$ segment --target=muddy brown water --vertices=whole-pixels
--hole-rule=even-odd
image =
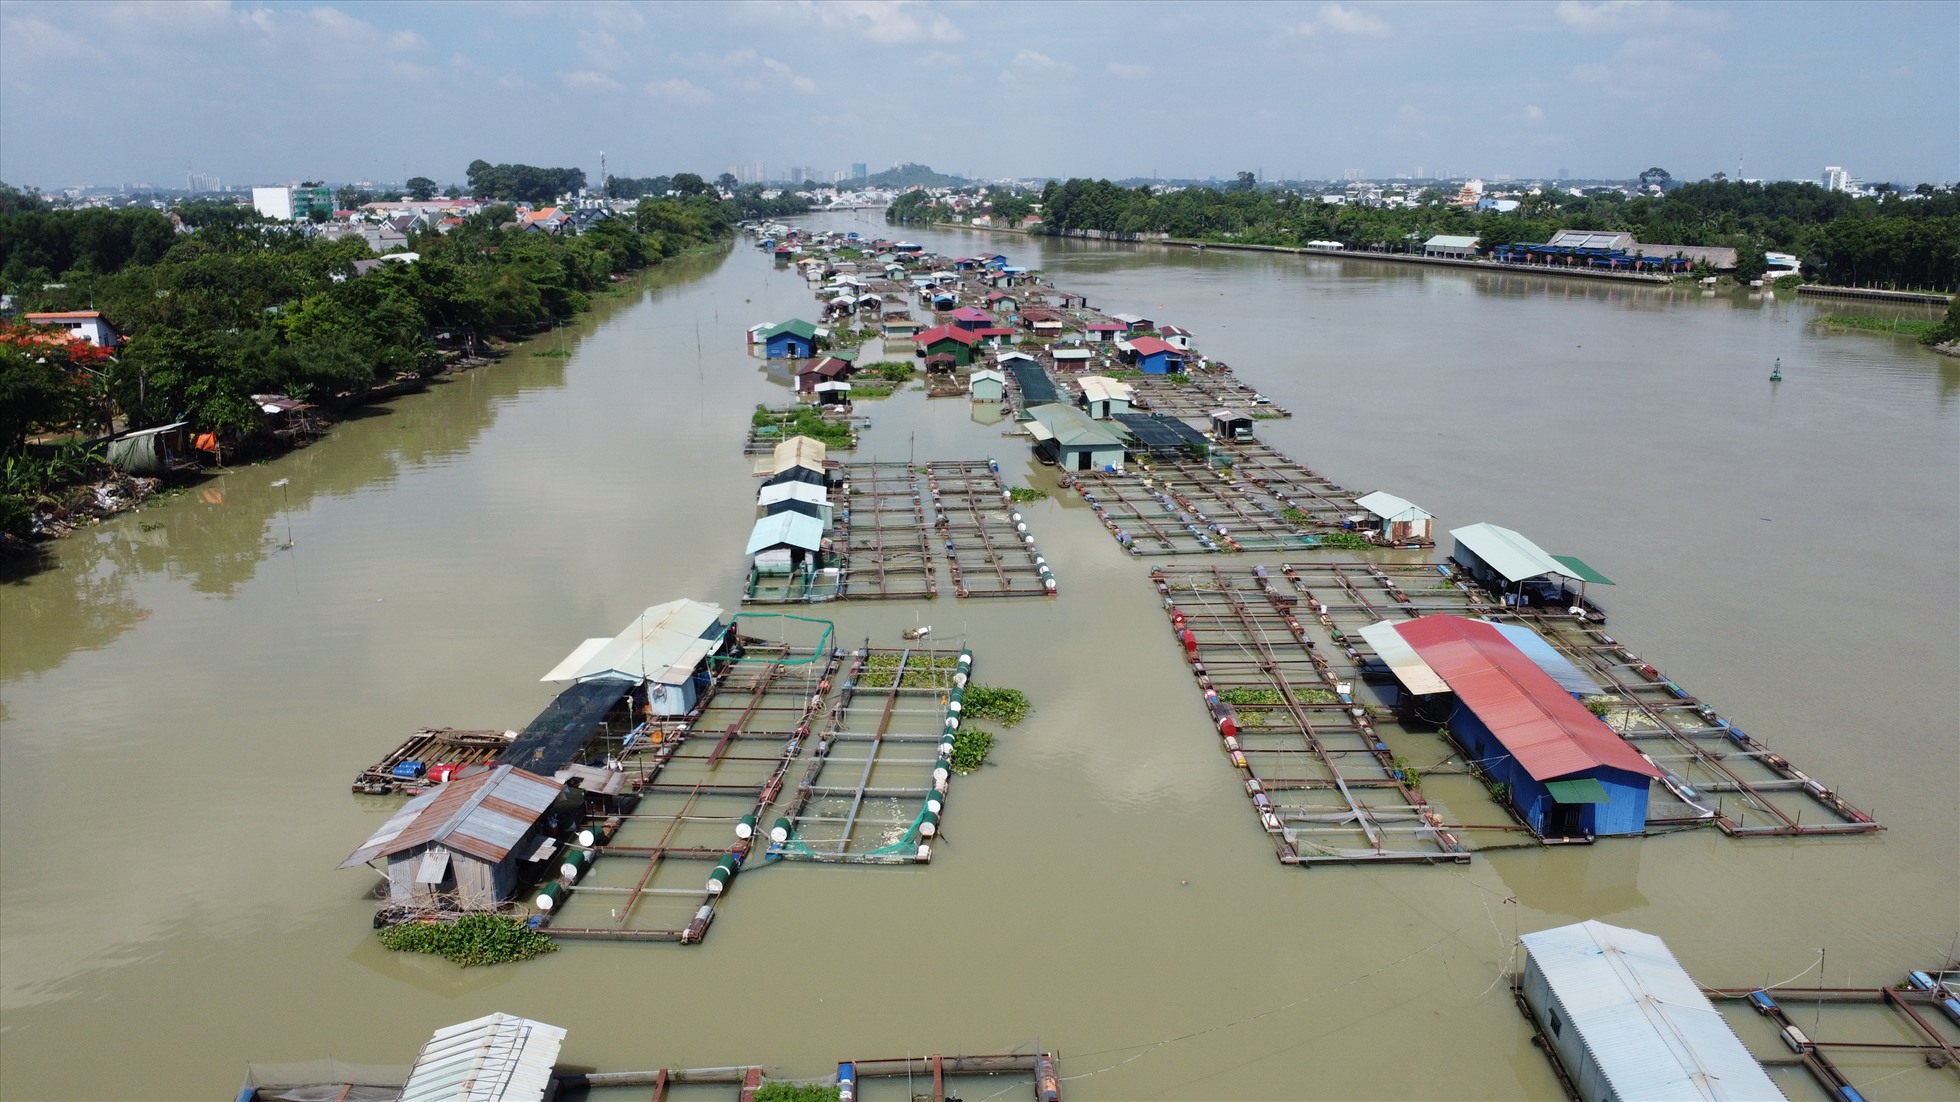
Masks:
[[[600,1069],[762,1062],[786,1074],[821,1076],[838,1058],[1004,1050],[1035,1041],[1061,1052],[1072,1098],[1557,1097],[1557,1085],[1501,981],[1519,932],[1591,917],[1659,933],[1704,983],[1762,984],[1826,961],[1827,982],[1879,984],[1939,961],[1960,927],[1960,749],[1960,364],[1889,339],[1818,331],[1812,303],[1315,259],[1090,245],[919,231],[908,235],[941,252],[1003,251],[1105,307],[1177,322],[1297,416],[1260,434],[1352,490],[1390,489],[1457,525],[1488,519],[1591,562],[1619,584],[1602,594],[1615,636],[1891,828],[1871,839],[1738,842],[1711,832],[1482,856],[1467,866],[1287,869],[1275,863],[1210,728],[1144,575],[1070,495],[1025,510],[1062,589],[1056,600],[828,605],[846,643],[930,622],[935,641],[970,638],[980,681],[1024,688],[1035,711],[997,743],[992,766],[955,783],[944,840],[930,868],[766,867],[743,874],[703,946],[580,944],[527,964],[471,971],[381,950],[369,929],[371,873],[334,869],[395,805],[348,795],[347,780],[415,726],[521,727],[552,695],[537,679],[581,639],[611,633],[646,605],[686,595],[735,606],[753,485],[739,447],[747,410],[788,393],[741,345],[744,327],[813,311],[806,288],[748,245],[671,265],[542,343],[569,357],[515,356],[344,423],[326,440],[61,541],[50,568],[0,588],[0,1096],[19,1098],[228,1098],[249,1062],[338,1057],[405,1064],[434,1028],[500,1009],[569,1027],[566,1063]],[[876,404],[859,458],[998,456],[1009,478],[1052,487],[1052,476],[961,402],[906,393]],[[1878,1064],[1889,1098],[1950,1091],[1950,1078]],[[1411,761],[1445,757],[1440,743],[1403,736]],[[890,233],[870,216],[833,225]]]

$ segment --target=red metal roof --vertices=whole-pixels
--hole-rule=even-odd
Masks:
[[[1133,349],[1138,355],[1143,356],[1153,355],[1165,352],[1182,355],[1181,350],[1156,337],[1143,337],[1130,342]]]
[[[1017,332],[1012,327],[1006,327],[991,326],[983,327],[973,331],[978,337],[996,337],[1013,336]]]
[[[955,319],[973,321],[993,321],[992,317],[986,311],[972,307],[963,307],[951,312],[950,316]]]
[[[1090,331],[1115,332],[1128,332],[1129,327],[1126,323],[1118,322],[1099,322],[1087,325],[1086,329]]]
[[[1544,781],[1603,766],[1652,777],[1662,773],[1582,705],[1489,623],[1444,615],[1434,615],[1395,625],[1399,634],[1488,728],[1534,779]]]
[[[950,325],[941,325],[917,334],[915,341],[921,347],[927,347],[942,340],[951,339],[969,345],[976,343],[980,338],[974,333],[965,329]]]
[[[45,319],[83,319],[98,318],[102,316],[99,311],[91,310],[82,310],[78,311],[69,311],[30,313],[23,315],[28,321],[37,321]]]

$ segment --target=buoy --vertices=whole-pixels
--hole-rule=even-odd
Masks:
[[[757,816],[752,813],[740,819],[734,831],[738,839],[747,840],[753,836],[757,823]]]
[[[786,842],[789,836],[791,828],[791,821],[787,816],[778,818],[772,826],[770,834],[771,841],[778,844]]]
[[[550,912],[554,907],[565,891],[561,884],[554,882],[543,887],[534,901],[536,908],[543,912]]]
[[[581,873],[589,868],[593,860],[592,850],[573,849],[568,851],[559,867],[560,875],[569,880],[576,881]]]

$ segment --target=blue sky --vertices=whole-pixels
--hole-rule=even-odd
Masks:
[[[1960,3],[1408,3],[977,3],[871,2],[581,3],[54,3],[0,2],[0,180],[46,188],[145,181],[182,187],[187,167],[238,184],[429,177],[458,182],[471,159],[582,166],[596,178],[600,149],[617,175],[720,171],[732,164],[886,167],[907,160],[979,175],[1222,176],[1250,168],[1269,176],[1425,173],[1626,178],[1653,164],[1689,179],[1738,167],[1749,177],[1814,179],[1831,163],[1869,180],[1960,180]]]

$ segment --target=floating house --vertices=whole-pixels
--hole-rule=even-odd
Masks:
[[[1061,402],[1060,394],[1052,379],[1035,358],[1024,353],[1012,352],[1000,355],[997,362],[1012,376],[1019,390],[1022,407],[1028,409],[1044,404]]]
[[[1117,313],[1111,315],[1116,321],[1124,323],[1130,331],[1149,330],[1155,330],[1155,324],[1151,319],[1131,313]]]
[[[1220,441],[1244,441],[1253,439],[1253,417],[1248,413],[1227,408],[1211,410],[1208,416],[1212,432]]]
[[[1567,602],[1564,579],[1580,581],[1580,598],[1583,602],[1586,584],[1614,584],[1607,578],[1575,556],[1552,556],[1519,533],[1487,522],[1450,530],[1455,544],[1451,558],[1487,588],[1503,596],[1507,604],[1563,605]]]
[[[1003,291],[996,290],[988,293],[984,298],[989,310],[1012,312],[1019,310],[1019,299],[1015,296]]]
[[[1085,408],[1091,418],[1105,421],[1130,411],[1135,391],[1130,385],[1104,376],[1088,375],[1079,378]]]
[[[1607,726],[1495,624],[1448,615],[1433,615],[1391,625],[1413,656],[1379,652],[1410,694],[1431,695],[1447,689],[1448,734],[1501,790],[1519,820],[1545,839],[1584,839],[1596,836],[1640,834],[1645,831],[1650,783],[1663,772]],[[1581,692],[1590,684],[1580,675]]]
[[[1116,431],[1092,419],[1075,407],[1055,402],[1032,407],[1027,428],[1034,439],[1037,456],[1066,470],[1077,471],[1123,469],[1126,450],[1125,444]]]
[[[1162,414],[1126,413],[1114,415],[1113,420],[1122,427],[1131,439],[1130,449],[1133,454],[1140,451],[1154,458],[1173,458],[1203,457],[1209,453],[1212,443],[1200,432],[1182,419]]]
[[[809,363],[798,369],[796,378],[798,392],[808,394],[816,393],[820,384],[828,382],[840,382],[849,378],[855,366],[848,360],[835,356],[826,356]]]
[[[923,322],[908,316],[894,317],[888,314],[883,325],[883,331],[885,338],[892,340],[908,339],[913,337],[925,327]]]
[[[761,515],[768,516],[783,512],[795,512],[814,517],[827,529],[833,521],[833,507],[827,491],[822,487],[800,481],[763,486],[758,489],[757,506]]]
[[[819,329],[811,323],[800,319],[792,319],[764,330],[757,335],[757,343],[764,345],[766,358],[808,358],[815,354]]]
[[[1127,343],[1126,351],[1138,368],[1146,374],[1162,374],[1182,372],[1185,368],[1187,354],[1158,337],[1141,337]]]
[[[1182,351],[1188,352],[1192,350],[1193,344],[1193,334],[1189,330],[1178,326],[1167,325],[1159,327],[1159,335],[1165,342]]]
[[[557,1096],[558,1086],[552,1076],[567,1030],[510,1014],[497,1013],[436,1031],[417,1057],[398,1096],[401,1102],[541,1102]]]
[[[973,332],[994,327],[994,319],[987,311],[973,307],[962,307],[951,312],[949,316],[951,322],[954,326]]]
[[[1669,1102],[1710,1099],[1738,1102],[1782,1102],[1785,1096],[1658,936],[1591,920],[1521,936],[1526,958],[1518,990],[1519,999],[1578,1098],[1628,1102]]]
[[[1125,323],[1118,321],[1093,322],[1084,326],[1084,331],[1088,340],[1098,342],[1114,338],[1129,331],[1129,326]]]
[[[691,711],[711,680],[710,660],[724,653],[734,641],[719,605],[684,599],[649,607],[615,637],[587,639],[541,679],[546,682],[603,683],[643,687],[648,714],[666,716],[684,715]],[[522,757],[523,735],[505,758]]]
[[[996,369],[984,368],[972,372],[968,378],[968,389],[971,400],[975,402],[999,402],[1004,398],[1005,378],[1004,373]]]
[[[796,435],[775,445],[769,463],[768,472],[776,476],[797,468],[814,472],[820,476],[819,483],[827,483],[827,448],[822,442],[806,436]]]
[[[515,896],[522,864],[546,856],[555,845],[550,839],[552,808],[564,792],[564,784],[501,763],[489,769],[449,781],[409,801],[341,865],[342,869],[383,860],[389,901],[394,906],[470,912],[491,911]]]
[[[810,573],[824,568],[824,524],[815,517],[793,512],[782,512],[760,518],[754,524],[744,552],[751,558],[753,571],[758,574],[784,575]]]
[[[1412,543],[1432,544],[1431,527],[1434,515],[1397,496],[1379,490],[1355,499],[1355,504],[1378,521],[1379,532],[1386,542],[1396,545]]]
[[[971,364],[975,347],[982,339],[969,330],[949,324],[939,326],[921,333],[915,338],[915,347],[925,355],[951,355],[958,366],[966,366]]]

